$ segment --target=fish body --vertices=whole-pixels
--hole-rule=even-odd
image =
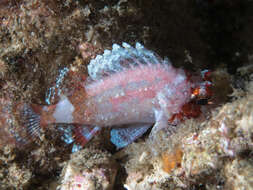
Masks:
[[[116,73],[104,78],[103,80],[93,82],[85,87],[86,97],[81,101],[85,102],[81,109],[84,109],[84,115],[79,118],[79,112],[73,112],[73,116],[74,122],[78,122],[89,125],[108,126],[119,126],[127,124],[140,123],[148,123],[152,124],[156,122],[156,112],[160,112],[169,118],[172,114],[177,113],[182,105],[189,100],[191,94],[190,83],[187,81],[183,71],[174,69],[170,66],[162,64],[156,65],[149,65],[141,66]],[[80,105],[73,105],[74,108]]]
[[[83,145],[102,127],[110,127],[114,128],[111,133],[111,141],[119,148],[123,147],[130,143],[147,131],[154,124],[151,134],[153,135],[161,129],[168,127],[168,121],[178,115],[182,116],[182,108],[190,102],[193,98],[193,92],[195,92],[194,99],[198,93],[193,89],[201,88],[201,95],[205,94],[207,83],[195,83],[189,79],[184,70],[173,67],[168,59],[162,59],[151,51],[144,48],[141,44],[137,43],[135,48],[123,42],[122,47],[115,44],[111,51],[105,50],[103,55],[99,55],[91,61],[88,67],[89,78],[76,88],[73,87],[71,94],[60,93],[60,99],[56,104],[47,106],[31,105],[23,104],[20,108],[24,126],[26,126],[29,135],[34,136],[40,127],[45,127],[50,124],[64,124],[73,125],[68,136],[74,136]]]
[[[192,84],[187,78],[184,71],[180,69],[173,68],[169,61],[165,60],[154,61],[155,57],[149,60],[140,60],[134,53],[127,45],[122,51],[127,51],[131,56],[136,58],[135,62],[133,66],[120,66],[123,68],[115,68],[116,72],[111,72],[108,68],[103,70],[103,72],[110,72],[100,78],[96,78],[88,84],[82,86],[84,87],[70,97],[62,95],[60,101],[51,109],[44,107],[41,120],[43,124],[58,123],[72,123],[84,125],[106,127],[119,127],[134,124],[157,124],[158,129],[166,127],[168,119],[174,114],[178,113],[183,105],[190,100]],[[129,65],[133,64],[129,59],[127,61]],[[136,50],[143,51],[143,47]],[[104,61],[99,60],[97,64]]]

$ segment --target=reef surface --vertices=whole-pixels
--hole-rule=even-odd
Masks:
[[[63,142],[52,129],[44,131],[39,141],[24,149],[17,148],[10,143],[0,149],[0,189],[72,189],[125,189],[129,190],[138,189],[202,189],[253,189],[253,183],[253,71],[253,60],[252,15],[253,2],[249,0],[242,1],[236,0],[209,1],[195,0],[186,1],[180,0],[163,0],[159,1],[129,0],[98,1],[94,0],[65,1],[34,0],[1,0],[0,5],[0,93],[1,111],[19,101],[25,101],[40,104],[46,104],[46,92],[54,83],[62,68],[70,68],[80,73],[87,73],[86,67],[90,60],[105,49],[110,49],[113,43],[127,42],[133,44],[140,42],[161,56],[169,57],[175,67],[180,67],[194,72],[204,69],[213,70],[214,95],[213,102],[200,118],[187,120],[179,125],[177,130],[171,137],[165,129],[159,133],[154,142],[145,136],[122,150],[117,150],[110,142],[109,131],[105,130],[94,138],[84,149],[72,154],[71,147]],[[11,113],[6,113],[6,117],[12,118]],[[9,124],[1,123],[1,129]],[[13,121],[13,125],[19,126]]]

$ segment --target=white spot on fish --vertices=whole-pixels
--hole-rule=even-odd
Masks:
[[[53,114],[53,116],[55,119],[57,123],[72,123],[73,119],[73,117],[72,113],[73,113],[75,108],[74,107],[66,96],[62,95],[64,96],[61,96],[61,100],[59,102],[56,106],[56,108]]]
[[[177,76],[173,82],[175,86],[179,84],[185,80],[185,76],[183,75],[177,75]]]
[[[49,112],[47,111],[49,111],[49,107],[47,106],[43,106],[43,111]]]

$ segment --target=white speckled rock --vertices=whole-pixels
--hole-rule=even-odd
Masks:
[[[63,170],[62,175],[61,184],[57,189],[64,190],[79,190],[83,189],[88,190],[94,190],[98,189],[105,190],[111,190],[113,187],[118,167],[117,166],[116,162],[112,159],[110,154],[106,152],[103,152],[99,150],[90,149],[86,149],[79,152],[75,153],[71,156],[71,160],[68,162]]]
[[[227,164],[225,167],[225,175],[227,179],[226,186],[227,189],[236,190],[248,190],[253,189],[253,168],[252,161],[235,159],[232,163]]]

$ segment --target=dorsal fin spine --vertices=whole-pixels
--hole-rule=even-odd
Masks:
[[[125,69],[133,68],[134,67],[139,66],[141,67],[145,65],[162,64],[169,65],[170,62],[166,59],[164,59],[164,60],[157,55],[153,52],[149,50],[147,50],[144,46],[137,42],[134,47],[123,41],[122,46],[115,44],[112,45],[112,50],[105,50],[103,54],[104,55],[98,55],[95,59],[91,60],[89,65],[88,66],[88,72],[90,76],[93,80],[103,79],[104,77],[114,73],[117,72],[122,71]]]

